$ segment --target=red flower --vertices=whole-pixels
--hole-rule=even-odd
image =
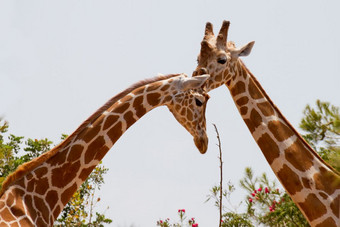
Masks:
[[[180,210],[184,213],[185,213],[185,209]]]
[[[265,189],[265,193],[269,193],[269,190],[266,186]]]
[[[198,225],[199,224],[195,223],[191,226],[194,227],[198,227]]]
[[[254,198],[256,194],[254,193],[251,194]]]
[[[250,203],[253,202],[252,198],[249,198],[249,201]]]
[[[258,192],[261,192],[262,190],[261,186],[258,190]]]

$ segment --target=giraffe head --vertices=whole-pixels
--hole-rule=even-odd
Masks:
[[[172,97],[166,104],[169,109],[177,120],[194,138],[195,145],[199,149],[200,153],[204,154],[207,150],[208,142],[208,138],[206,132],[206,122],[205,115],[206,105],[209,98],[209,95],[205,93],[205,88],[201,86],[203,86],[210,76],[206,74],[195,77],[188,77],[184,74],[177,78],[174,82],[175,89],[169,89],[175,91],[168,97]]]
[[[236,64],[241,56],[245,56],[249,55],[251,51],[254,44],[254,41],[248,43],[240,48],[236,48],[233,42],[227,42],[228,31],[230,23],[229,21],[224,21],[217,37],[213,34],[213,25],[209,22],[207,23],[205,29],[205,34],[202,42],[201,43],[201,48],[200,53],[198,57],[198,65],[196,69],[193,73],[193,77],[194,76],[210,73],[210,78],[207,82],[207,91],[209,91],[220,86],[226,83],[227,85],[229,80],[237,73]]]

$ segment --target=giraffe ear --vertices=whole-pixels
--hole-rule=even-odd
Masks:
[[[250,54],[255,42],[256,41],[252,41],[245,45],[240,48],[236,48],[231,50],[232,57],[235,58],[242,56],[248,56]]]
[[[199,88],[210,78],[210,75],[208,74],[203,74],[205,75],[194,76],[196,77],[185,78],[180,82],[182,83],[181,86],[182,91],[187,91],[185,90]]]

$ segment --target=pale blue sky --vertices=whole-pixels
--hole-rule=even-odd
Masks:
[[[229,38],[239,46],[255,39],[253,51],[244,61],[288,120],[296,127],[302,116],[302,111],[306,104],[313,104],[317,98],[340,106],[339,88],[340,84],[340,18],[338,1],[214,1],[210,0],[180,1],[127,1],[8,1],[0,1],[0,64],[1,98],[0,115],[9,121],[11,133],[29,138],[47,138],[57,141],[62,133],[70,134],[84,120],[111,97],[133,83],[160,73],[164,74],[185,72],[190,75],[196,66],[196,60],[203,34],[205,24],[208,20],[214,24],[215,30],[219,29],[223,20],[231,20]],[[100,193],[102,198],[101,209],[110,206],[105,214],[114,220],[112,226],[155,226],[158,218],[176,218],[177,209],[186,209],[189,217],[195,216],[201,227],[216,225],[219,213],[212,203],[204,203],[210,188],[219,182],[216,138],[212,123],[216,123],[222,138],[225,184],[229,179],[237,186],[246,166],[252,166],[257,175],[265,171],[273,178],[270,168],[239,115],[226,88],[222,87],[211,92],[207,110],[207,124],[210,143],[207,154],[201,155],[195,147],[191,137],[175,120],[166,108],[158,108],[149,113],[127,131],[103,160],[105,166],[110,169]],[[241,191],[235,193],[235,203],[245,196]]]

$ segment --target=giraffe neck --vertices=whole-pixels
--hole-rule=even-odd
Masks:
[[[298,206],[312,226],[334,226],[339,225],[340,221],[339,213],[340,199],[340,176],[319,157],[316,153],[304,140],[284,117],[265,92],[261,86],[247,68],[239,60],[236,72],[229,76],[230,79],[226,84],[241,115],[248,128],[274,172],[293,200]]]
[[[170,100],[169,83],[155,82],[137,88],[112,103],[108,103],[91,117],[80,128],[61,144],[57,146],[57,151],[52,150],[53,156],[47,158],[21,177],[15,181],[10,183],[1,196],[0,203],[0,226],[7,224],[21,226],[52,226],[54,222],[64,207],[72,196],[108,151],[128,128],[145,114],[149,111],[158,106],[166,104]],[[38,160],[34,160],[25,167],[29,168]]]

